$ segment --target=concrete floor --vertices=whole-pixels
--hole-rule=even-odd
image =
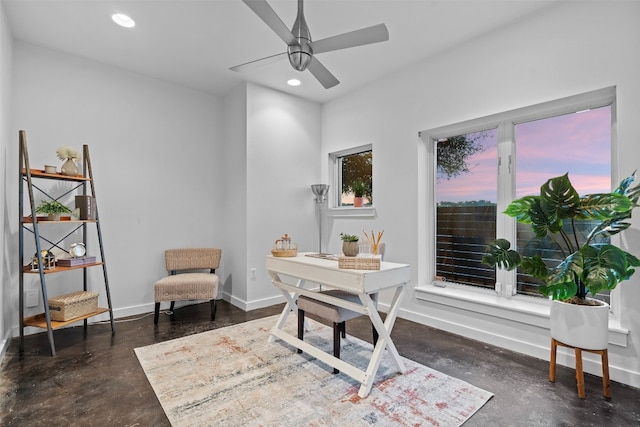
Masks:
[[[215,322],[208,321],[209,303],[192,305],[178,309],[174,321],[162,314],[158,327],[154,328],[152,315],[123,319],[116,324],[116,334],[112,336],[109,324],[90,325],[86,334],[81,326],[55,331],[57,355],[51,358],[46,333],[26,336],[24,356],[19,355],[17,338],[13,339],[2,362],[0,374],[0,426],[170,426],[168,421],[135,356],[134,348],[280,313],[282,305],[246,312],[219,300]],[[558,366],[555,384],[548,381],[548,362],[540,360],[403,320],[398,318],[392,336],[401,355],[494,393],[494,397],[467,422],[464,426],[640,426],[640,390],[613,382],[611,386],[612,399],[603,398],[601,378],[585,374],[586,400],[577,398],[574,370]],[[347,332],[370,342],[371,330],[367,318],[358,318],[347,323]]]

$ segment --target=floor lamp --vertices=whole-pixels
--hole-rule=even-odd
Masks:
[[[310,186],[315,197],[315,201],[317,210],[318,221],[319,235],[319,254],[322,254],[322,223],[321,210],[327,195],[329,188],[329,184],[314,184]]]

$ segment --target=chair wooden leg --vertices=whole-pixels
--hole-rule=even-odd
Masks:
[[[211,321],[213,321],[215,320],[216,308],[216,301],[215,299],[211,299],[210,301],[211,311]]]
[[[585,393],[584,378],[582,362],[582,349],[578,348],[575,348],[576,370],[576,377],[577,383],[578,395],[580,399],[585,399]]]
[[[305,313],[302,309],[298,309],[298,339],[303,340],[304,334],[304,319]],[[297,349],[297,353],[302,353],[302,349]]]
[[[551,382],[555,382],[556,366],[557,341],[553,338],[551,340],[551,352],[550,356],[549,377],[549,381]]]
[[[160,302],[156,302],[155,305],[154,320],[154,324],[157,325],[159,320],[159,316]]]
[[[338,358],[339,360],[340,356],[340,337],[342,330],[344,327],[344,322],[340,323],[333,323],[334,339],[334,348],[333,353],[334,357]],[[333,374],[338,374],[339,370],[335,368],[333,370]]]
[[[373,346],[375,347],[377,343],[379,336],[378,332],[372,322],[372,326],[373,342]]]

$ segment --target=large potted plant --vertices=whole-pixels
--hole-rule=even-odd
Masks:
[[[558,341],[578,348],[598,350],[608,348],[608,304],[589,297],[606,290],[612,290],[622,281],[631,277],[640,261],[637,257],[612,244],[608,238],[630,227],[629,219],[640,197],[640,185],[632,186],[636,173],[623,180],[613,192],[580,196],[572,185],[567,174],[550,179],[540,187],[540,195],[528,196],[512,201],[504,213],[516,219],[520,223],[529,224],[538,239],[548,237],[560,250],[564,259],[556,265],[548,265],[540,255],[525,256],[512,249],[509,240],[497,239],[487,247],[482,263],[509,270],[520,267],[523,272],[536,278],[545,283],[538,288],[542,294],[551,298],[551,336]],[[585,235],[575,232],[579,224],[594,224]]]

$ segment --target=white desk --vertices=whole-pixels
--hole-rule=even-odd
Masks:
[[[274,285],[279,288],[286,299],[286,305],[276,324],[271,331],[270,342],[276,337],[330,365],[360,382],[359,397],[366,397],[370,391],[384,351],[388,350],[398,371],[404,373],[405,369],[397,350],[390,337],[404,293],[404,285],[410,281],[410,265],[382,262],[380,270],[355,270],[338,268],[338,261],[308,257],[304,252],[295,257],[274,257],[270,255],[266,257],[266,267]],[[367,315],[378,332],[379,337],[366,371],[361,370],[311,345],[284,331],[283,327],[288,316],[292,312],[297,313],[296,301],[299,295],[303,295],[349,309]],[[361,304],[355,303],[303,288],[305,281],[315,283],[350,292],[359,296]],[[383,323],[370,294],[392,288],[396,289],[387,315]],[[297,280],[297,284],[290,284],[283,281],[281,275],[288,276]]]

